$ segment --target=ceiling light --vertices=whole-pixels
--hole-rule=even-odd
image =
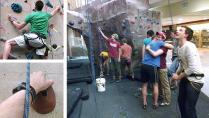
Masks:
[[[181,21],[184,19],[182,18],[177,19],[180,21]]]

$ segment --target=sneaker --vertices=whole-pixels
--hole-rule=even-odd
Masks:
[[[142,109],[146,110],[147,109],[147,105],[146,104],[142,106]]]
[[[167,102],[163,103],[167,106],[169,106],[171,104]]]
[[[163,106],[169,106],[170,104],[171,103],[163,102],[158,105]]]
[[[162,106],[165,106],[167,104],[163,102],[158,105]]]
[[[156,110],[158,107],[158,105],[153,105],[152,108]]]
[[[131,80],[135,80],[134,75],[132,75],[131,78]]]

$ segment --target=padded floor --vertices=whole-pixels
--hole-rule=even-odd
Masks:
[[[170,118],[180,118],[180,114],[178,109],[177,100],[177,94],[178,90],[172,91],[172,102],[170,106],[160,107],[156,110],[152,110],[152,97],[150,93],[148,96],[148,107],[146,111],[141,108],[142,104],[142,97],[140,96],[136,96],[137,90],[139,88],[140,84],[138,81],[134,81],[126,80],[125,79],[118,83],[114,82],[110,79],[105,79],[107,80],[106,87],[106,92],[102,93],[97,92],[96,87],[94,83],[88,85],[90,94],[89,99],[83,102],[80,118],[161,118],[165,117]],[[199,100],[197,104],[197,113],[199,118],[208,118],[209,116],[209,111],[208,113],[209,105],[209,98],[205,96],[205,95],[201,93]]]

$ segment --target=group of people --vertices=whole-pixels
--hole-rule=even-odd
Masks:
[[[104,51],[100,53],[100,56],[102,60],[102,64],[107,67],[106,72],[108,75],[109,73],[109,63],[110,65],[111,71],[113,76],[113,80],[117,80],[117,82],[124,78],[128,77],[129,78],[134,79],[134,75],[131,63],[132,49],[132,47],[127,43],[127,39],[125,38],[122,39],[122,46],[119,41],[117,41],[119,38],[120,37],[116,34],[112,34],[110,38],[109,38],[104,34],[100,28],[99,29],[99,30],[102,35],[106,41],[108,49],[108,52]],[[126,67],[128,72],[126,75]]]
[[[202,70],[200,58],[198,51],[195,45],[191,41],[193,34],[193,30],[186,26],[182,26],[175,31],[171,32],[172,42],[166,41],[166,34],[163,32],[156,32],[156,35],[153,30],[147,31],[147,37],[143,41],[142,57],[141,68],[142,95],[143,99],[143,103],[142,108],[146,110],[148,105],[147,100],[147,88],[148,84],[151,84],[153,89],[153,109],[157,109],[159,105],[162,106],[167,106],[171,104],[171,88],[177,86],[177,81],[179,82],[179,86],[178,103],[182,118],[197,118],[196,110],[195,107],[202,87],[204,82],[203,79],[204,75]],[[122,40],[122,45],[119,43],[117,34],[112,34],[110,38],[104,35],[104,34],[99,27],[100,32],[106,41],[108,49],[108,52],[104,52],[100,53],[100,56],[105,57],[103,61],[105,65],[106,64],[110,63],[110,67],[113,75],[113,79],[121,80],[121,76],[125,76],[125,69],[128,68],[128,76],[134,77],[133,68],[132,70],[131,61],[132,49],[130,45],[127,44],[127,41],[124,37]],[[166,63],[166,59],[167,53],[169,49],[172,49],[172,63],[168,69]]]
[[[142,81],[143,109],[147,109],[147,85],[149,81],[153,86],[153,109],[156,109],[158,106],[158,101],[160,101],[160,105],[164,106],[165,105],[171,105],[171,98],[170,83],[175,85],[176,81],[180,81],[179,86],[178,103],[181,115],[182,118],[197,118],[196,110],[195,107],[202,87],[204,82],[203,79],[204,76],[198,51],[195,45],[191,41],[193,34],[193,30],[185,26],[180,26],[177,31],[170,34],[173,39],[173,45],[165,42],[166,37],[164,32],[157,32],[155,37],[153,31],[151,30],[146,33],[148,38],[144,39],[142,68],[141,69]],[[167,70],[166,63],[166,55],[168,49],[173,49],[172,64]],[[167,79],[171,77],[171,80]]]

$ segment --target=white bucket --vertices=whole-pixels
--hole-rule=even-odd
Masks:
[[[96,81],[97,88],[98,92],[103,92],[107,89],[105,89],[105,85],[106,81],[105,78],[97,78]]]

